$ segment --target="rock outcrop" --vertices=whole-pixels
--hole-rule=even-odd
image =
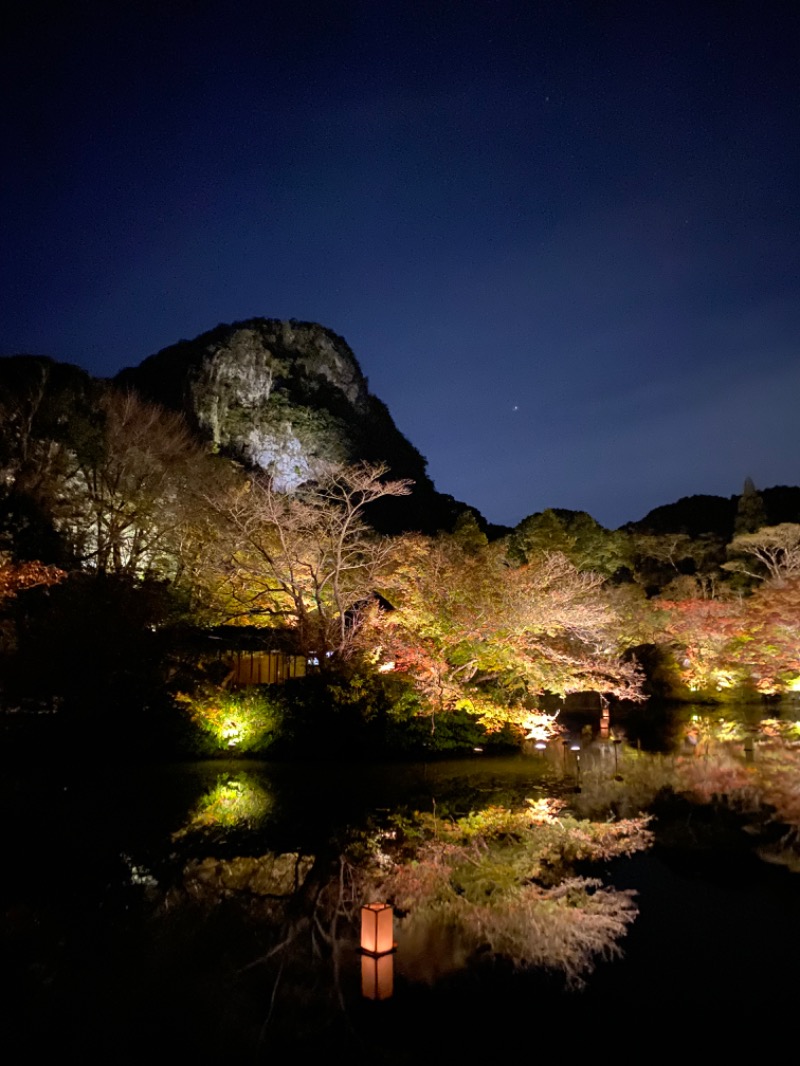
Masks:
[[[410,478],[414,483],[413,496],[382,501],[371,511],[374,522],[387,531],[416,528],[427,532],[450,528],[466,506],[436,491],[426,472],[426,461],[396,427],[386,406],[373,395],[355,356],[343,338],[319,324],[256,318],[228,325],[221,325],[191,341],[182,341],[146,359],[140,366],[121,371],[115,383],[136,389],[142,396],[182,412],[197,431],[221,453],[231,455],[270,474],[282,490],[289,491],[315,476],[324,462],[385,462],[393,478]]]

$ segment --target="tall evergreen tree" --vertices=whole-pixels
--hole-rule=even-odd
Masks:
[[[734,528],[735,535],[753,533],[767,524],[767,518],[763,498],[756,488],[751,478],[746,477],[743,490],[738,502]]]

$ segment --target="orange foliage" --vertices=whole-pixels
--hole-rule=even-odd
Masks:
[[[16,596],[21,591],[40,586],[51,586],[59,583],[65,579],[67,575],[64,571],[54,566],[45,565],[39,561],[26,562],[17,564],[7,560],[0,560],[0,605]]]
[[[678,601],[659,601],[658,606],[662,616],[662,639],[666,638],[673,648],[682,680],[691,691],[712,693],[739,685],[750,685],[765,693],[779,692],[800,674],[800,577],[764,582],[749,598],[729,601],[698,599]]]

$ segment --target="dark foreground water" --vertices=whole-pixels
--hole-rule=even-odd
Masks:
[[[4,997],[6,1063],[35,1061],[41,1054],[77,1062],[169,1061],[182,1062],[477,1062],[547,1053],[572,1062],[594,1054],[630,1061],[668,1046],[736,1050],[742,1041],[755,1041],[761,1052],[777,1049],[795,1017],[800,975],[800,875],[761,861],[725,829],[716,841],[708,824],[672,843],[667,836],[648,852],[612,862],[601,873],[606,882],[638,891],[639,916],[622,944],[624,958],[600,963],[582,990],[567,990],[557,975],[514,973],[500,961],[486,960],[458,969],[445,930],[425,944],[399,942],[391,998],[378,1002],[365,997],[357,927],[341,917],[322,928],[302,924],[304,900],[293,889],[293,864],[323,858],[325,871],[336,871],[336,851],[361,831],[374,834],[392,812],[422,810],[453,818],[484,806],[568,790],[558,749],[553,755],[401,766],[216,764],[140,767],[5,764],[2,770],[3,836],[2,943],[10,989]]]

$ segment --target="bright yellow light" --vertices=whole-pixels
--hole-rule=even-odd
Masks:
[[[729,671],[719,670],[714,670],[711,674],[711,679],[715,682],[717,690],[721,690],[733,687],[736,683],[736,678]]]
[[[536,710],[525,715],[521,723],[523,729],[527,730],[525,739],[543,742],[550,740],[557,733],[556,722],[559,711],[551,715],[543,711]]]
[[[528,799],[527,801],[532,821],[536,824],[551,824],[558,823],[558,814],[565,805],[564,801],[556,798],[541,798],[536,800]]]
[[[238,773],[218,780],[214,786],[201,797],[190,814],[187,824],[174,835],[179,838],[188,832],[215,827],[227,828],[256,823],[265,816],[271,805],[271,798],[261,784],[250,774]]]

